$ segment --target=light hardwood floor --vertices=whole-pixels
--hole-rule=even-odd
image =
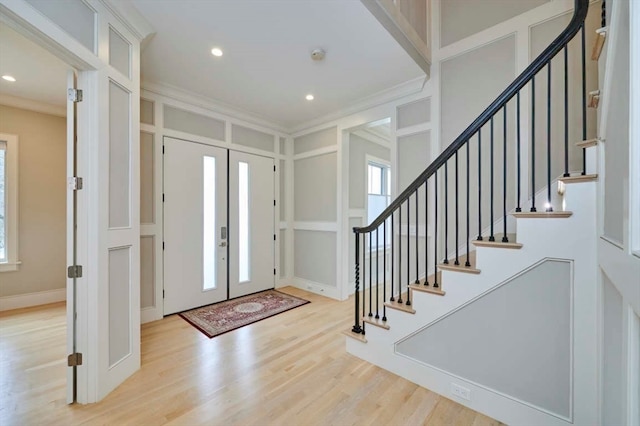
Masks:
[[[0,422],[3,426],[48,424],[217,425],[414,425],[499,425],[497,422],[346,353],[342,330],[349,328],[353,301],[338,302],[288,286],[284,291],[308,299],[312,303],[226,334],[210,339],[176,315],[142,326],[142,369],[98,404],[69,406],[65,404],[65,304],[57,304],[0,313]]]

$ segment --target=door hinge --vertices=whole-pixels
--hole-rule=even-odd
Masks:
[[[276,167],[274,164],[273,169],[275,173],[276,171]]]
[[[69,177],[68,180],[68,184],[69,190],[79,190],[83,189],[83,178],[79,177]]]
[[[163,144],[162,148],[162,152],[164,155],[165,151],[165,147]]]
[[[274,241],[276,241],[276,234],[274,234],[273,237]]]
[[[164,204],[165,200],[165,195],[163,192],[162,197],[162,201]]]
[[[81,278],[82,276],[82,266],[80,265],[73,265],[68,267],[68,278]]]
[[[163,252],[165,249],[165,243],[163,240],[162,245]]]
[[[274,267],[274,275],[276,275],[276,270]]]
[[[274,198],[273,205],[276,206],[276,201]]]
[[[67,358],[69,368],[70,367],[74,367],[82,365],[82,354],[80,353],[74,353],[69,355],[68,356],[68,360]]]
[[[83,99],[83,91],[79,89],[69,88],[68,91],[68,100],[74,102],[81,102]]]
[[[164,300],[165,297],[165,290],[163,288],[162,296]]]

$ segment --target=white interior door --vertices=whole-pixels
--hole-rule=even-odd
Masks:
[[[164,314],[166,315],[218,302],[227,299],[227,150],[203,144],[168,138],[164,138]]]
[[[229,153],[229,226],[230,232],[229,255],[229,297],[233,298],[275,287],[275,249],[274,162],[272,158],[233,151]]]

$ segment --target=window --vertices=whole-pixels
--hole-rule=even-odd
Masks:
[[[17,196],[18,184],[17,180],[18,176],[18,163],[17,159],[18,153],[18,137],[13,135],[0,134],[0,271],[13,271],[17,270],[19,263],[17,259],[18,251],[18,213]]]
[[[216,157],[203,156],[203,161],[203,290],[208,290],[215,289],[217,285],[216,278],[217,270],[216,272],[217,254],[216,247],[217,243],[216,236]]]
[[[391,195],[391,189],[390,166],[386,161],[367,156],[367,180],[368,184],[367,193],[367,224],[372,222],[389,206]],[[386,242],[388,246],[391,242],[390,223],[387,219],[386,230]],[[378,238],[378,247],[381,249],[384,243],[384,238],[382,234],[382,224]],[[375,240],[376,236],[374,232],[372,241],[373,243],[372,249],[376,249]]]
[[[249,217],[250,209],[250,187],[249,164],[245,162],[239,162],[239,219],[238,223],[239,229],[239,239],[238,243],[239,251],[239,282],[248,282],[250,279],[250,225]]]
[[[367,220],[369,224],[389,205],[390,199],[390,166],[381,162],[381,160],[368,160],[368,175]]]

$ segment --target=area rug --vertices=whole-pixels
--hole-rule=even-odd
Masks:
[[[274,290],[268,290],[262,292],[183,312],[179,315],[210,338],[295,308],[311,302],[300,298]]]

